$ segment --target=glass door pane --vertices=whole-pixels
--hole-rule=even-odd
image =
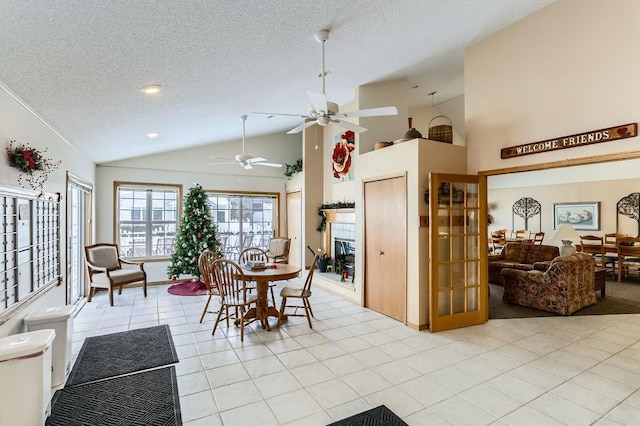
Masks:
[[[480,249],[486,236],[480,233],[480,218],[486,216],[486,202],[479,203],[483,196],[486,201],[486,185],[480,185],[480,178],[476,176],[430,174],[430,249],[432,253],[430,257],[430,330],[436,331],[482,323],[488,319],[486,299],[487,285],[481,285],[482,263],[486,263]]]

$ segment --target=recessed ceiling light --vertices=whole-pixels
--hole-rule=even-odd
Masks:
[[[159,133],[157,132],[148,132],[150,133],[146,133],[146,136],[151,139],[154,139],[158,137],[159,135]]]
[[[153,84],[151,85],[147,85],[141,88],[141,92],[145,93],[146,94],[156,94],[160,92],[162,86]]]

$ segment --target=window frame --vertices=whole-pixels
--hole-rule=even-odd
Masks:
[[[253,197],[260,198],[273,197],[273,205],[271,223],[272,221],[272,236],[276,236],[280,235],[280,192],[248,191],[236,191],[214,190],[205,189],[205,192],[209,201],[211,201],[211,196],[223,197],[227,196],[232,197]],[[222,210],[214,209],[213,204],[210,206],[211,218],[218,228],[219,236],[223,236],[225,233],[220,231],[219,226],[219,217],[215,214]],[[225,255],[231,258],[238,255],[240,250],[243,248],[242,242],[243,238],[243,233],[240,229],[238,240],[239,245],[235,250],[239,252],[225,253]],[[240,213],[244,209],[240,206]]]
[[[120,181],[114,181],[113,204],[113,241],[122,249],[120,230],[121,223],[144,224],[145,228],[145,256],[136,256],[134,251],[131,256],[125,253],[122,257],[127,259],[144,260],[148,262],[161,261],[165,261],[170,258],[170,254],[154,255],[153,228],[154,225],[174,225],[177,233],[180,223],[182,212],[182,184],[138,182]],[[145,200],[146,212],[144,220],[133,220],[120,221],[120,189],[143,190],[147,192]],[[175,221],[167,220],[162,220],[158,221],[154,220],[153,197],[154,189],[158,192],[170,192],[175,191],[176,195],[176,216]]]

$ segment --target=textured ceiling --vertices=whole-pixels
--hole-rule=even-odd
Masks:
[[[419,88],[412,91],[412,105],[430,105],[429,92],[437,91],[436,103],[463,94],[463,52],[466,47],[551,3],[554,0],[331,0],[198,0],[0,0],[0,84],[15,94],[72,143],[98,163],[176,149],[241,138],[242,126],[238,116],[254,111],[282,112],[307,114],[307,90],[320,92],[321,47],[312,35],[322,28],[332,31],[326,49],[328,74],[326,92],[329,99],[340,104],[349,101],[358,85],[404,77]],[[251,116],[247,123],[247,136],[283,132],[301,123],[300,118]],[[151,83],[162,85],[163,91],[157,96],[143,95],[138,89]],[[154,130],[161,135],[152,141],[144,135]]]

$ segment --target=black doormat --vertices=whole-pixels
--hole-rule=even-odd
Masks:
[[[382,405],[377,407],[338,421],[327,426],[409,426],[403,420],[385,406]]]
[[[165,426],[178,426],[182,425],[175,367],[167,367],[90,383],[56,391],[52,400],[51,414],[47,419],[45,425],[50,426],[128,425]]]
[[[166,365],[178,362],[178,359],[168,324],[155,327],[151,327],[87,338],[80,351],[65,385],[67,387]]]

